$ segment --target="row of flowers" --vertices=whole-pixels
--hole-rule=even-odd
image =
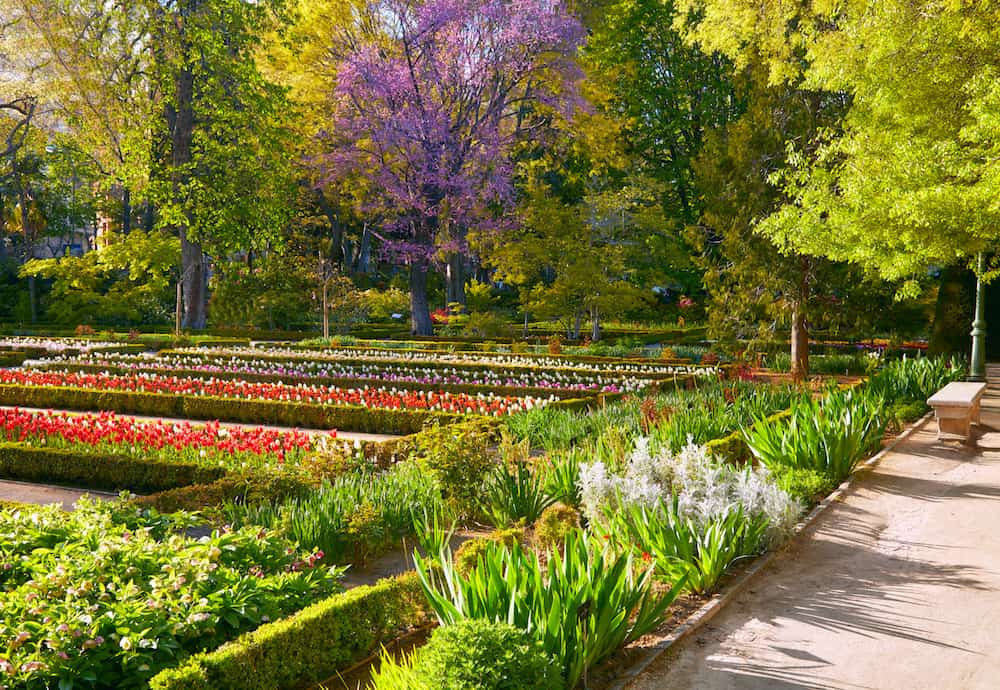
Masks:
[[[531,387],[570,391],[637,392],[649,386],[651,380],[628,375],[602,374],[559,369],[535,371],[513,368],[498,368],[472,372],[406,363],[380,362],[351,363],[321,360],[261,358],[257,359],[199,354],[165,354],[154,358],[140,355],[99,354],[60,358],[32,363],[36,366],[57,368],[61,366],[109,367],[159,373],[180,374],[186,371],[207,374],[247,374],[265,376],[329,379],[352,379],[377,385],[398,382],[425,384],[429,386],[451,385],[523,388]]]
[[[320,434],[256,427],[223,426],[217,422],[198,424],[140,420],[110,412],[74,414],[0,407],[0,439],[51,447],[81,447],[93,452],[198,462],[221,462],[226,465],[243,461],[258,466],[263,464],[269,466],[299,459],[311,451],[325,449],[337,436],[336,430]]]
[[[566,369],[581,372],[639,376],[666,376],[688,374],[717,375],[718,369],[711,366],[678,365],[643,361],[583,361],[557,357],[530,357],[513,354],[495,354],[464,352],[448,352],[408,350],[352,349],[331,348],[319,350],[306,350],[277,347],[255,348],[239,347],[208,350],[214,354],[249,356],[265,354],[295,360],[302,359],[319,361],[358,360],[440,364],[460,364],[490,367],[516,367],[552,370]],[[204,354],[206,349],[190,348],[187,352]]]
[[[0,338],[0,350],[43,350],[48,352],[57,353],[68,351],[91,352],[119,347],[117,343],[82,339],[32,337],[14,336]]]
[[[436,411],[460,414],[478,414],[492,416],[507,415],[546,404],[550,400],[528,396],[517,397],[486,394],[472,395],[434,391],[404,391],[382,388],[344,388],[316,385],[250,382],[241,380],[220,380],[146,374],[122,375],[57,371],[13,370],[0,370],[0,384],[42,387],[65,387],[109,391],[123,391],[252,400],[294,402],[325,405],[358,406],[375,409]]]

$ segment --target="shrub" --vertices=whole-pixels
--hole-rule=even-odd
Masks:
[[[566,687],[574,687],[588,668],[603,661],[621,647],[656,628],[679,591],[678,586],[660,595],[653,590],[650,570],[637,569],[631,555],[613,556],[604,550],[591,550],[584,532],[567,535],[564,553],[552,552],[545,567],[536,554],[527,553],[518,546],[509,548],[497,545],[486,550],[479,566],[465,575],[458,572],[448,552],[442,553],[441,575],[434,574],[421,558],[414,558],[417,574],[431,609],[443,626],[453,625],[464,619],[507,622],[529,633],[557,663]]]
[[[373,586],[361,586],[318,602],[287,618],[263,626],[214,651],[192,657],[179,667],[162,672],[150,681],[150,690],[270,690],[311,685],[330,676],[372,653],[383,643],[394,638],[401,628],[413,626],[422,622],[424,615],[420,585],[416,577],[411,573],[399,577],[383,579]]]
[[[463,542],[454,553],[454,565],[457,572],[464,575],[469,573],[476,568],[480,560],[495,543],[490,537],[474,537]],[[432,556],[436,556],[438,554],[428,553]]]
[[[535,540],[539,547],[545,550],[560,548],[564,542],[567,535],[580,527],[580,514],[573,508],[561,503],[556,503],[545,509],[535,524],[534,531]]]
[[[417,457],[421,467],[434,479],[447,502],[459,516],[476,517],[481,513],[481,504],[484,485],[497,463],[491,448],[495,435],[492,425],[482,422],[475,421],[462,424],[433,427],[420,434],[417,440]]]
[[[581,501],[580,490],[578,482],[581,457],[585,451],[577,447],[566,451],[555,452],[549,455],[546,463],[542,465],[541,473],[544,479],[544,492],[551,498],[574,508],[579,508]]]
[[[774,474],[775,481],[781,489],[807,506],[815,505],[824,497],[831,493],[837,484],[828,474],[811,469],[803,468],[781,467]]]
[[[560,678],[552,669],[552,661],[529,634],[508,624],[476,620],[463,620],[453,625],[436,629],[427,644],[406,662],[399,664],[384,656],[381,670],[374,674],[372,687],[376,690],[415,690],[419,688],[442,690],[555,690],[563,687]]]
[[[550,335],[547,340],[547,350],[550,355],[560,355],[562,352],[562,348],[563,342],[561,337],[557,335]]]
[[[880,371],[869,379],[866,388],[889,402],[901,400],[910,400],[925,401],[938,390],[951,381],[960,380],[964,375],[966,367],[964,362],[958,358],[934,357],[923,357],[919,358],[905,359],[890,362]]]

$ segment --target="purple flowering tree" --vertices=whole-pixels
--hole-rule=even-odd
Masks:
[[[336,110],[328,138],[334,145],[331,154],[323,158],[324,181],[332,185],[350,176],[362,175],[369,189],[366,211],[383,220],[383,252],[409,267],[412,327],[414,334],[433,333],[427,294],[428,273],[435,265],[444,266],[467,253],[468,231],[485,232],[502,231],[511,220],[514,199],[511,156],[514,145],[548,122],[554,114],[569,115],[576,104],[575,87],[578,72],[573,59],[583,38],[583,28],[559,0],[367,0],[354,25],[335,38],[334,51],[339,59]]]

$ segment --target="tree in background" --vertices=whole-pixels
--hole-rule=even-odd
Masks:
[[[758,228],[780,246],[874,268],[886,278],[908,280],[912,292],[930,264],[948,265],[994,245],[1000,237],[1000,155],[1000,87],[1000,27],[993,2],[914,3],[906,1],[818,3],[775,0],[684,0],[681,4],[693,22],[691,38],[710,50],[720,50],[742,65],[763,56],[773,84],[793,83],[810,90],[841,94],[851,104],[837,130],[822,132],[813,155],[801,155],[801,148],[788,157],[791,170],[784,178],[787,201]]]
[[[468,252],[467,235],[470,229],[504,228],[514,198],[511,177],[510,151],[516,140],[547,125],[549,108],[556,105],[567,115],[572,105],[573,57],[582,37],[581,28],[560,3],[539,3],[533,0],[370,0],[354,24],[341,31],[334,44],[342,62],[338,69],[338,109],[331,126],[335,150],[326,159],[329,182],[348,174],[358,174],[368,181],[372,194],[366,201],[367,210],[385,217],[383,250],[409,265],[412,330],[418,335],[433,333],[427,294],[427,274],[435,260],[457,268],[456,258]]]

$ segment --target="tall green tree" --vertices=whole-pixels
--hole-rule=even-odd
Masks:
[[[771,83],[792,83],[811,90],[842,94],[851,105],[838,129],[821,133],[814,155],[803,155],[800,149],[789,156],[790,169],[783,179],[789,199],[760,225],[759,230],[781,246],[875,268],[886,278],[908,280],[911,291],[930,264],[947,265],[994,246],[1000,237],[1000,148],[1000,26],[997,2],[887,0],[875,3],[858,0],[816,2],[773,0],[682,0],[692,39],[709,50],[720,50],[742,65],[761,57],[768,63]]]

